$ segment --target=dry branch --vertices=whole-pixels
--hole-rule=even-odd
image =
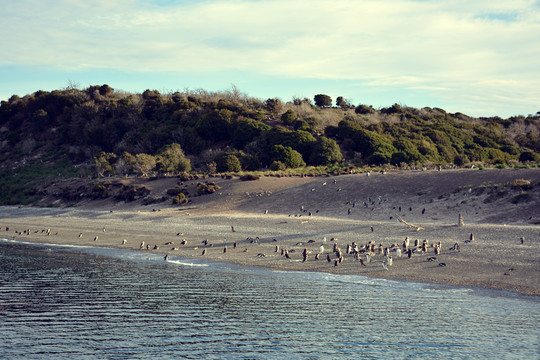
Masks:
[[[417,231],[425,230],[424,229],[423,227],[408,223],[400,216],[397,213],[396,215],[397,217],[400,222],[412,228],[413,228]]]

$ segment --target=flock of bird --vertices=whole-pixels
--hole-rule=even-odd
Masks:
[[[408,236],[400,243],[395,242],[387,246],[372,240],[362,244],[353,241],[344,245],[344,250],[340,247],[338,239],[333,237],[327,242],[327,237],[323,237],[318,245],[316,240],[308,240],[306,244],[299,242],[288,248],[281,247],[276,239],[265,239],[264,242],[275,242],[274,247],[275,256],[280,256],[285,259],[305,262],[312,261],[326,261],[335,267],[339,266],[347,259],[365,267],[371,264],[380,264],[384,270],[388,271],[394,263],[394,259],[404,257],[410,259],[417,256],[432,253],[425,261],[432,262],[437,261],[437,256],[441,254],[442,248],[441,242],[431,243],[427,240],[416,240],[412,243]],[[166,247],[165,261],[169,260],[169,252],[175,252],[188,245],[188,240],[183,239],[179,241],[168,241],[162,244],[152,244],[142,241],[137,248],[143,250],[159,250],[161,246]],[[32,234],[41,234],[50,237],[52,233],[50,228],[32,231],[28,228],[22,231],[14,230],[13,240],[18,236],[28,236]],[[388,201],[381,196],[369,197],[361,203],[364,208],[373,208]],[[192,251],[202,248],[201,256],[205,256],[210,248],[221,246],[205,239],[199,245],[195,243],[191,246]],[[289,216],[300,216],[318,214],[319,210],[308,211],[304,206],[299,205],[300,214],[289,214]],[[230,246],[234,249],[238,249],[238,242],[227,244],[227,238],[223,238],[222,252],[226,255]],[[262,240],[258,237],[247,237],[242,243],[260,245]],[[355,201],[349,201],[345,204],[347,208],[347,214],[350,215],[359,202]],[[460,242],[455,242],[447,251],[461,252]],[[295,252],[303,247],[301,258],[295,259]],[[476,239],[472,233],[464,243],[471,243]],[[256,257],[270,257],[263,252],[258,252]],[[394,206],[393,210],[401,213],[403,209],[399,206]],[[237,233],[235,225],[231,225],[231,233]],[[123,238],[120,245],[125,246],[129,243]],[[99,236],[93,234],[95,243],[99,241]],[[438,261],[438,266],[445,267],[446,263]],[[525,243],[525,237],[520,237],[521,244]],[[178,232],[176,237],[182,237],[184,233]],[[83,238],[83,232],[79,232],[78,238]],[[504,275],[509,275],[513,268],[507,271]],[[375,229],[372,225],[369,230],[373,233]],[[328,182],[323,182],[321,186],[326,187]],[[413,211],[412,206],[404,210]],[[334,179],[332,184],[336,185],[338,181]],[[5,227],[6,232],[10,231],[9,227]],[[243,252],[247,252],[249,248],[244,248]],[[425,207],[420,213],[425,214]],[[106,233],[105,226],[101,232]],[[268,208],[263,213],[268,214]],[[315,192],[315,187],[310,190]],[[336,189],[341,192],[341,187]]]

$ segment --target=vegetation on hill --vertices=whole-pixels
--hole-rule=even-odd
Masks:
[[[140,94],[117,92],[106,84],[85,89],[70,88],[50,92],[40,91],[21,97],[15,95],[0,104],[0,184],[3,188],[0,203],[21,203],[33,196],[31,187],[46,178],[79,176],[170,175],[185,172],[207,173],[294,169],[308,166],[344,168],[371,166],[404,167],[412,166],[457,165],[501,166],[514,165],[536,166],[540,158],[540,114],[508,118],[472,118],[460,113],[451,114],[437,108],[416,109],[395,104],[388,108],[376,109],[368,105],[355,106],[340,96],[332,107],[332,98],[324,94],[315,94],[314,101],[299,98],[285,104],[279,99],[258,100],[240,93],[236,88],[222,93],[211,93],[201,90],[165,94],[149,89]]]

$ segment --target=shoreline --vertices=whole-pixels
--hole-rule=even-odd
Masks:
[[[297,269],[288,269],[274,268],[257,265],[243,265],[238,263],[227,261],[220,261],[207,258],[194,258],[177,255],[178,259],[173,258],[165,261],[174,264],[190,267],[210,267],[215,265],[219,267],[225,267],[229,269],[244,269],[249,268],[272,272],[286,272],[322,274],[341,276],[357,276],[372,280],[392,281],[404,284],[410,283],[422,286],[422,287],[435,290],[444,289],[448,289],[462,291],[469,291],[479,296],[498,297],[506,297],[527,300],[540,301],[540,295],[534,294],[526,294],[511,290],[484,287],[468,285],[461,285],[446,283],[428,281],[416,280],[398,277],[391,277],[381,278],[358,273],[344,274],[339,274],[323,271],[316,271]],[[132,251],[137,254],[139,251],[125,249],[114,247],[104,247],[81,245],[72,245],[53,243],[29,241],[16,241],[0,237],[0,243],[4,242],[12,244],[18,244],[47,247],[48,246],[62,248],[69,250],[84,250],[93,249],[112,250],[121,252],[128,251]],[[99,253],[100,256],[111,256],[107,254]],[[194,260],[198,262],[188,262]]]
[[[205,260],[268,268],[273,270],[322,272],[334,274],[351,274],[377,278],[506,291],[526,296],[540,296],[540,261],[536,251],[540,233],[539,227],[532,225],[505,225],[468,223],[463,228],[448,222],[439,221],[423,222],[424,231],[418,232],[396,221],[361,221],[354,219],[326,217],[299,218],[281,214],[261,215],[247,212],[231,211],[227,213],[194,212],[173,208],[150,211],[134,210],[110,211],[79,208],[65,209],[52,209],[0,207],[0,237],[30,242],[123,249]],[[372,240],[387,247],[394,243],[400,244],[407,235],[413,240],[428,240],[430,244],[442,241],[441,255],[435,255],[431,247],[426,253],[409,258],[405,255],[398,257],[393,253],[393,264],[385,271],[382,265],[383,255],[375,255],[372,262],[363,267],[352,255],[345,254],[342,262],[334,266],[336,258],[331,249],[336,242],[343,252],[349,243],[365,244]],[[319,260],[313,259],[322,244],[326,250]],[[306,262],[302,262],[302,251],[306,248],[311,251]],[[448,249],[456,242],[460,242],[460,252]],[[288,249],[290,260],[281,255],[281,249]],[[475,234],[475,241],[465,244],[471,232]],[[518,243],[521,236],[528,240],[523,244]],[[434,262],[426,261],[431,257],[438,257]],[[331,262],[326,261],[326,253],[330,254]],[[31,234],[19,233],[29,229]],[[51,230],[51,235],[46,235],[47,228]],[[144,240],[144,251],[139,248]],[[202,243],[207,238],[208,246]],[[128,243],[122,245],[124,238]]]

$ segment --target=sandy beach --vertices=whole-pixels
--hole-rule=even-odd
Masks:
[[[284,270],[315,271],[343,274],[356,274],[379,278],[401,279],[513,291],[525,295],[540,295],[540,258],[538,248],[540,244],[540,207],[537,186],[527,191],[511,188],[509,184],[516,179],[528,179],[535,185],[540,179],[540,171],[536,169],[468,170],[424,171],[403,171],[384,174],[355,174],[332,177],[264,177],[255,181],[212,179],[222,187],[217,193],[193,198],[184,206],[172,206],[170,202],[145,206],[140,202],[122,203],[105,200],[82,203],[75,207],[55,208],[21,207],[0,207],[0,237],[22,241],[121,248],[190,258],[197,258]],[[410,258],[403,252],[390,251],[393,265],[383,267],[386,257],[378,252],[379,246],[391,249],[393,243],[401,248],[406,236],[412,248],[418,239],[419,247]],[[124,183],[143,183],[158,195],[178,183],[178,179],[166,179],[150,182],[135,178],[120,180]],[[345,250],[354,242],[360,247],[371,242],[377,245],[369,263],[365,253],[359,254],[364,266]],[[340,263],[333,249],[336,243],[344,257]],[[441,243],[440,254],[436,254],[432,244]],[[428,244],[427,251],[422,253],[420,247],[425,240]],[[464,226],[458,226],[459,213],[463,216]],[[302,253],[306,248],[309,255],[304,263]],[[196,181],[183,184],[188,187],[196,186]],[[316,260],[321,246],[325,249]],[[289,258],[281,255],[285,249]],[[457,242],[459,251],[453,248]]]

